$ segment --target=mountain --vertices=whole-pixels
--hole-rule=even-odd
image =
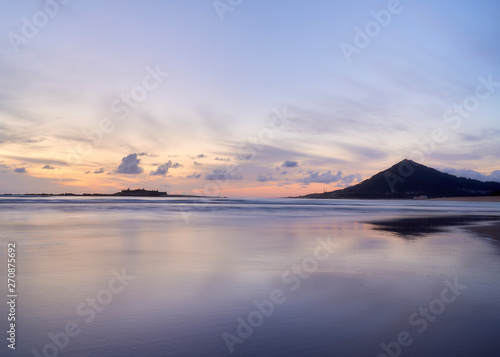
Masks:
[[[472,179],[464,178],[445,173],[410,160],[404,160],[387,169],[380,172],[370,178],[360,183],[340,190],[303,196],[301,198],[365,198],[369,199],[382,198],[412,198],[418,196],[426,196],[430,198],[445,197],[484,196],[500,190],[500,183],[496,182],[484,182]]]

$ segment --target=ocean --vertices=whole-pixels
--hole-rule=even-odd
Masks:
[[[8,347],[10,302],[6,269],[0,269],[2,283],[0,291],[7,303],[0,304],[0,317],[4,334],[1,356],[365,356],[382,357],[407,356],[500,356],[500,242],[486,235],[480,236],[461,226],[484,224],[500,219],[500,203],[446,202],[430,200],[358,200],[139,198],[117,197],[60,197],[0,196],[0,265],[6,268],[10,244],[15,244],[15,350]]]

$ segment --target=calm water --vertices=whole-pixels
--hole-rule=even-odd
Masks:
[[[0,197],[0,265],[6,267],[7,242],[17,243],[17,338],[15,351],[8,350],[5,332],[0,352],[2,356],[38,356],[78,356],[392,356],[500,356],[500,243],[486,237],[478,237],[456,226],[442,232],[384,230],[370,222],[403,218],[473,215],[500,216],[500,204],[416,201],[300,200],[254,200],[218,199],[202,202],[191,199],[67,198],[57,197],[35,198]],[[4,331],[8,329],[8,306],[4,302],[0,307],[0,317]],[[7,300],[6,271],[2,268],[0,293]]]

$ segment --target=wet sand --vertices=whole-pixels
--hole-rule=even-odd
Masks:
[[[500,241],[500,222],[496,222],[488,225],[468,226],[463,228],[470,231],[474,233],[479,234],[478,235],[487,237]]]
[[[23,288],[22,307],[15,318],[21,338],[15,356],[31,356],[34,349],[43,356],[45,346],[54,343],[48,335],[62,332],[69,321],[74,321],[82,331],[78,336],[69,338],[63,353],[72,357],[141,355],[148,356],[298,356],[370,357],[388,355],[380,344],[394,346],[401,331],[407,332],[413,343],[392,354],[408,357],[437,356],[471,357],[476,355],[498,357],[500,342],[498,338],[500,289],[500,242],[474,234],[468,229],[500,222],[500,205],[493,203],[455,202],[432,202],[424,200],[219,200],[206,201],[108,197],[0,198],[0,238],[17,242],[21,267],[16,279]],[[454,299],[441,301],[442,293],[451,284],[460,288]],[[7,243],[0,246],[0,265],[7,265]],[[0,307],[0,316],[7,316],[9,306],[4,302]],[[242,343],[228,344],[226,332]],[[239,337],[244,328],[252,329],[252,333]],[[124,279],[120,289],[116,274]],[[421,311],[432,314],[425,318]],[[281,293],[279,300],[271,297]]]
[[[381,220],[366,222],[372,225],[372,229],[382,231],[386,231],[407,239],[411,239],[423,237],[429,234],[444,232],[450,227],[460,227],[465,230],[500,241],[500,217],[487,215],[463,215],[459,216],[410,217],[387,220]]]
[[[500,202],[500,196],[478,196],[474,197],[458,197],[438,198],[431,199],[429,200],[440,201],[449,201],[470,202]]]

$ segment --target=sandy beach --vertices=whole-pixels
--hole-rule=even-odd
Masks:
[[[19,272],[15,278],[23,288],[23,303],[17,314],[22,337],[14,352],[3,356],[46,355],[47,347],[56,346],[50,336],[62,333],[70,320],[81,328],[80,335],[69,338],[63,354],[74,357],[103,356],[265,356],[389,356],[381,346],[393,345],[402,330],[414,341],[410,346],[401,346],[400,356],[498,356],[500,345],[497,334],[500,318],[498,313],[500,257],[499,241],[487,237],[499,236],[500,204],[476,202],[444,202],[424,200],[355,200],[223,199],[111,197],[0,197],[0,232],[19,249]],[[7,267],[8,246],[6,241],[0,248],[0,263]],[[10,306],[4,302],[0,307],[0,316],[8,317]],[[241,335],[246,325],[253,329],[253,334]],[[460,288],[455,298],[449,286]],[[429,321],[420,311],[431,313]]]
[[[491,223],[491,224],[467,226],[463,228],[466,230],[471,231],[482,236],[486,236],[494,239],[500,241],[500,222]]]
[[[439,201],[446,201],[477,202],[500,202],[500,196],[478,196],[474,197],[457,197],[437,198],[432,199],[430,200]]]

